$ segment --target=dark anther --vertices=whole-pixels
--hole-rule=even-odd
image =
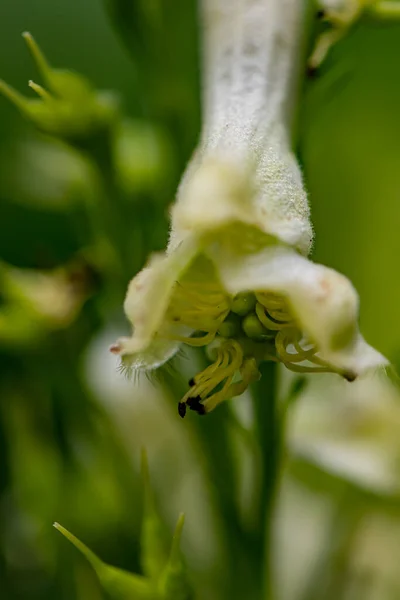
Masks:
[[[182,402],[181,401],[178,405],[178,412],[181,418],[184,418],[186,414],[186,408],[187,410],[186,403]]]
[[[200,415],[204,415],[206,414],[206,410],[204,406],[201,402],[201,396],[197,396],[195,397],[190,398],[187,400],[187,404],[191,410],[195,412]]]
[[[200,396],[196,396],[194,397],[188,398],[187,403],[191,410],[197,411],[198,407],[201,406],[201,398]]]
[[[348,382],[352,382],[355,381],[356,377],[356,374],[350,371],[344,373],[343,376]]]
[[[191,378],[190,380],[189,378],[188,385],[191,387],[195,385],[195,381],[194,378]]]
[[[318,68],[312,65],[308,65],[307,68],[307,75],[309,78],[313,78],[317,75],[318,71]]]
[[[316,18],[319,19],[324,19],[326,15],[326,11],[323,9],[319,9],[316,14]]]

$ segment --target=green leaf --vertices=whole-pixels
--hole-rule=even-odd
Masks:
[[[152,584],[147,578],[132,574],[121,569],[105,564],[86,546],[72,534],[59,524],[55,522],[54,527],[61,533],[84,555],[91,565],[96,573],[101,584],[108,596],[112,600],[160,600],[160,595]]]
[[[161,578],[159,588],[163,599],[168,600],[190,600],[194,596],[187,575],[187,571],[180,548],[181,537],[184,523],[184,514],[181,514],[178,519],[173,538],[169,559]]]
[[[165,526],[160,516],[156,506],[153,492],[150,481],[146,450],[142,450],[141,465],[144,493],[143,519],[141,537],[141,563],[143,571],[147,576],[153,579],[158,580],[168,560],[169,552],[169,543]]]

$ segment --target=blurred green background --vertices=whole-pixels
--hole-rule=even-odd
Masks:
[[[160,514],[171,532],[180,510],[187,514],[183,547],[197,599],[260,598],[258,583],[262,577],[264,532],[259,521],[258,493],[269,456],[254,447],[249,399],[236,399],[199,422],[195,414],[181,422],[175,410],[180,388],[192,373],[195,355],[177,360],[175,374],[164,370],[157,381],[126,381],[107,347],[128,329],[121,308],[128,280],[142,267],[149,253],[164,248],[168,231],[168,209],[200,128],[200,76],[196,1],[161,3],[165,8],[158,15],[155,1],[131,0],[132,18],[122,21],[126,47],[114,29],[102,0],[0,0],[0,77],[33,98],[26,82],[39,78],[20,34],[27,30],[33,34],[53,66],[74,69],[90,79],[96,88],[117,91],[123,115],[105,154],[92,149],[84,154],[37,132],[5,99],[0,98],[0,594],[1,600],[100,600],[104,595],[91,569],[51,526],[57,519],[109,563],[139,573],[142,502],[139,462],[140,448],[146,446]],[[397,394],[380,380],[351,385],[321,375],[307,385],[290,417],[279,501],[272,523],[274,576],[280,599],[395,600],[400,597],[400,579],[397,568],[400,557],[400,416]],[[316,236],[314,258],[349,275],[361,296],[361,327],[366,339],[394,362],[400,364],[399,270],[400,242],[400,25],[364,22],[334,49],[316,77],[306,82],[300,110],[298,150],[311,202]],[[290,383],[281,373],[282,390]]]

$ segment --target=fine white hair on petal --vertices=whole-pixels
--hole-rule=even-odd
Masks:
[[[214,247],[211,251],[218,268],[221,280],[229,293],[234,294],[245,291],[271,292],[281,295],[287,300],[295,318],[304,332],[316,344],[319,356],[334,367],[357,376],[367,369],[387,365],[387,360],[364,341],[358,330],[358,295],[349,280],[344,276],[333,270],[310,261],[292,249],[281,245],[272,245],[256,253],[245,255],[235,253],[232,248]]]
[[[153,339],[149,345],[143,350],[139,352],[135,351],[135,342],[133,338],[121,338],[116,342],[115,347],[119,346],[121,350],[117,353],[122,357],[121,367],[123,371],[125,367],[128,374],[131,370],[146,371],[155,370],[173,357],[179,351],[179,343],[165,339],[157,338]]]
[[[175,345],[157,338],[157,331],[165,326],[164,319],[175,285],[182,275],[189,267],[199,250],[199,244],[194,236],[179,245],[170,255],[161,254],[153,256],[146,267],[133,278],[129,285],[124,305],[125,312],[133,327],[133,332],[131,338],[121,338],[109,349],[115,354],[125,357],[127,362],[130,354],[132,365],[136,364],[139,369],[151,364],[154,368],[169,359],[176,351]]]
[[[306,16],[306,3],[297,0],[201,0],[200,7],[203,30],[203,125],[199,145],[183,176],[172,212],[172,228],[170,247],[175,248],[177,243],[192,232],[212,233],[235,222],[241,222],[296,248],[305,256],[310,252],[313,236],[307,196],[299,166],[293,153],[290,129],[294,102],[302,57],[303,22]]]
[[[239,140],[240,136],[236,136],[236,148],[221,146],[210,153],[202,148],[198,149],[189,165],[180,185],[176,202],[172,209],[172,246],[192,232],[207,234],[232,224],[240,222],[253,227],[263,234],[275,237],[284,243],[294,246],[305,255],[309,253],[312,243],[313,232],[309,217],[308,201],[297,162],[284,140],[283,131],[279,135],[276,127],[265,136],[256,131],[246,143],[240,144]],[[231,134],[227,130],[226,137]]]

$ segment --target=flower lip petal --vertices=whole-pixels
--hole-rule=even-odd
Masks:
[[[240,255],[232,252],[232,248],[214,247],[209,250],[218,266],[219,275],[228,292],[233,295],[244,291],[268,292],[278,294],[285,298],[296,321],[305,334],[316,344],[319,357],[340,371],[351,380],[368,369],[388,365],[388,360],[368,345],[360,334],[357,326],[358,312],[358,296],[350,281],[344,276],[329,268],[313,263],[290,248],[282,245],[268,246],[256,254]]]
[[[169,360],[176,354],[179,349],[179,343],[173,341],[156,338],[142,350],[135,342],[134,338],[123,337],[110,346],[110,352],[121,356],[121,365],[122,369],[126,368],[127,372],[131,370],[143,371],[147,371],[156,369]]]
[[[192,238],[183,243],[170,255],[156,255],[151,258],[149,264],[130,282],[124,305],[125,313],[135,329],[129,345],[124,341],[125,348],[129,347],[129,351],[125,351],[125,354],[143,352],[150,345],[159,328],[162,327],[164,317],[176,282],[182,273],[187,269],[199,250],[196,238]]]

